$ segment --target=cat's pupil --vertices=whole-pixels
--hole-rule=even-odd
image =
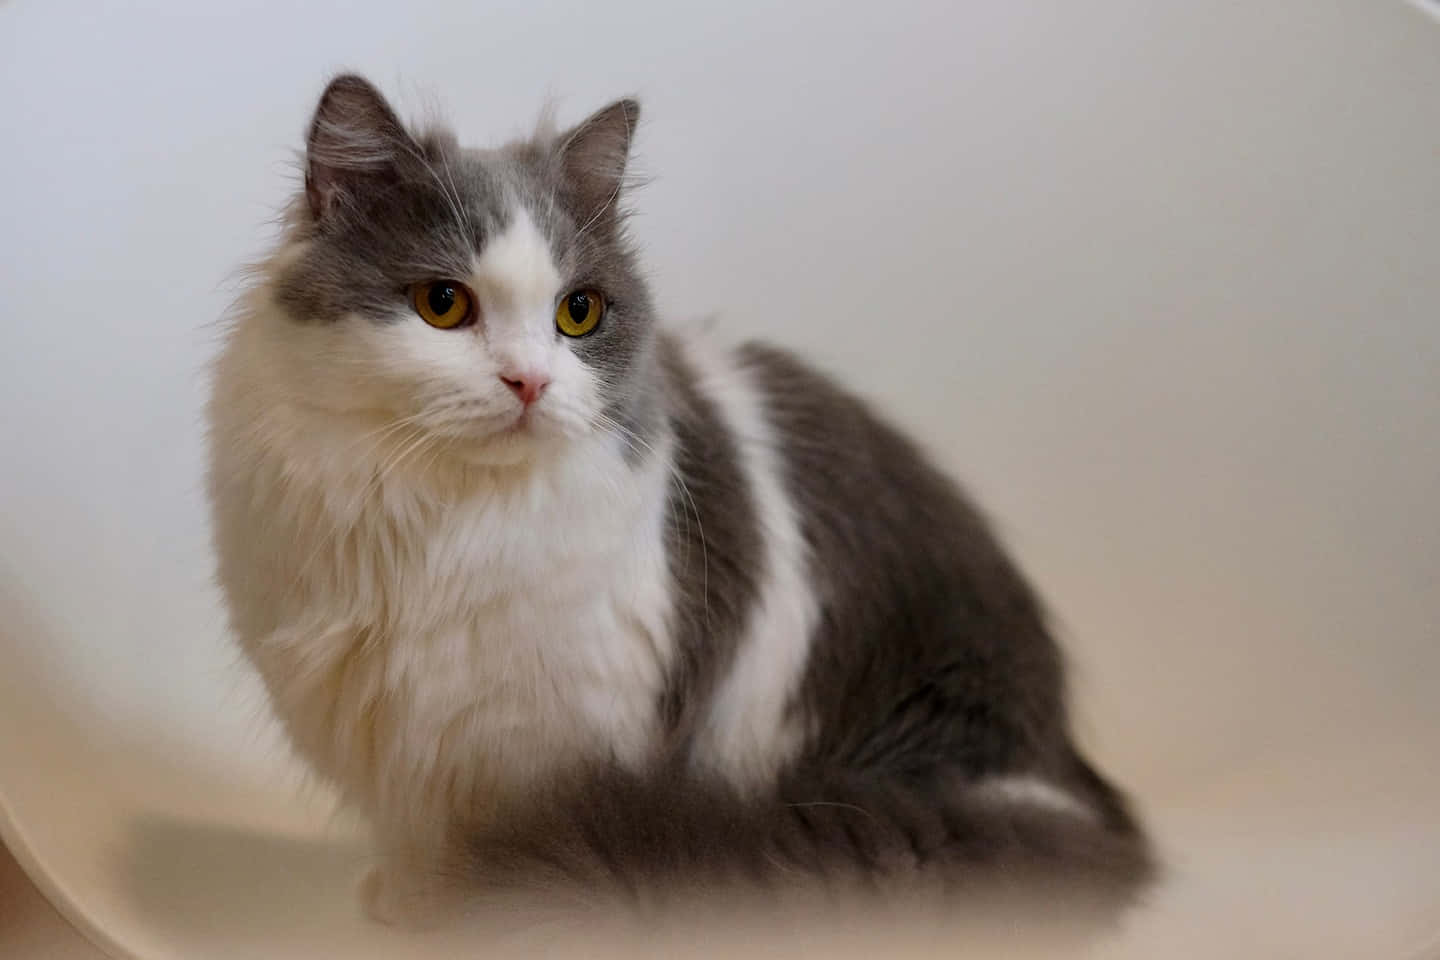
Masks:
[[[455,304],[455,292],[453,287],[443,284],[436,284],[431,286],[428,293],[428,304],[431,310],[437,315],[444,316]]]
[[[568,311],[572,320],[577,323],[581,323],[587,318],[590,307],[589,297],[584,294],[572,294],[568,300]]]

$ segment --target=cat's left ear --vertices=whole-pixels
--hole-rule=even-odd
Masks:
[[[559,154],[566,195],[570,199],[573,213],[584,223],[589,223],[613,212],[623,185],[633,134],[640,115],[638,100],[627,98],[615,102],[592,115],[563,136],[560,141]]]

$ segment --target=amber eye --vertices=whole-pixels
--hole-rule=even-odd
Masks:
[[[430,325],[442,329],[451,329],[462,325],[473,319],[472,299],[467,287],[453,280],[438,280],[414,285],[411,289],[411,302],[417,313]]]
[[[601,294],[592,290],[574,291],[562,299],[557,308],[556,315],[556,325],[561,333],[570,337],[584,336],[594,330],[599,323],[605,311],[605,303]]]

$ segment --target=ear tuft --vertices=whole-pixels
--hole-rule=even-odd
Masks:
[[[627,98],[615,102],[593,114],[562,137],[559,151],[562,171],[576,216],[585,224],[612,212],[622,188],[634,131],[640,115],[638,100]]]
[[[322,222],[341,204],[353,201],[367,190],[394,176],[402,159],[417,152],[414,142],[381,93],[365,79],[348,73],[332,80],[320,98],[308,135],[305,186],[310,210],[317,222]]]

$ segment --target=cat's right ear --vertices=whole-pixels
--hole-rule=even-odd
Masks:
[[[398,177],[400,164],[420,151],[382,94],[366,80],[356,75],[342,75],[335,78],[322,94],[309,130],[306,161],[305,188],[309,209],[316,222],[322,222],[340,207]]]

